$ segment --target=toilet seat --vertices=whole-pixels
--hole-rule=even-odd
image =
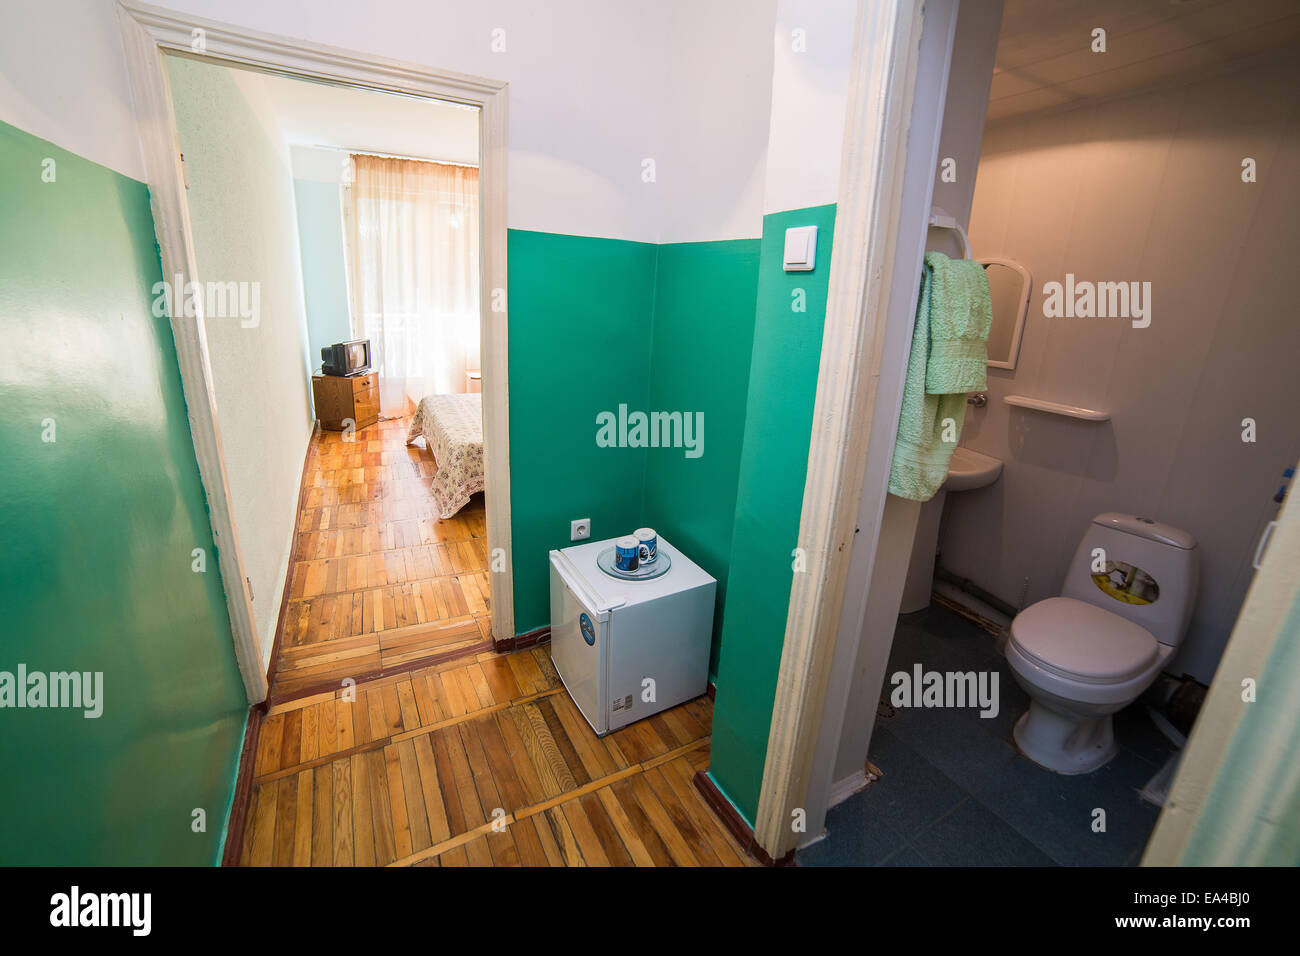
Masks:
[[[1120,683],[1141,674],[1156,660],[1158,644],[1150,632],[1125,618],[1083,601],[1064,597],[1053,597],[1033,604],[1016,616],[1011,625],[1011,641],[1020,653],[1045,670],[1074,681],[1099,684]]]

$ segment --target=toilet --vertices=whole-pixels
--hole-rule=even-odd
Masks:
[[[1137,698],[1154,681],[1185,636],[1194,604],[1198,582],[1198,552],[1191,534],[1148,518],[1107,512],[1092,519],[1072,559],[1061,594],[1026,607],[1012,621],[1005,653],[1014,678],[1031,698],[1030,707],[1014,726],[1014,741],[1027,758],[1062,775],[1088,773],[1105,765],[1117,753],[1112,716]]]

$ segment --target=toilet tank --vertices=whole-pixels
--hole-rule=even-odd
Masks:
[[[1092,519],[1073,557],[1061,595],[1089,603],[1131,620],[1148,630],[1159,643],[1176,647],[1181,643],[1190,621],[1198,585],[1198,554],[1195,539],[1188,532],[1143,517],[1107,512]]]

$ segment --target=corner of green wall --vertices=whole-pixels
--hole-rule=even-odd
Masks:
[[[709,673],[715,680],[725,610],[738,477],[744,432],[757,294],[760,242],[759,238],[668,244],[658,246],[649,409],[700,415],[704,425],[699,457],[687,458],[683,448],[652,448],[648,452],[642,523],[652,526],[718,580]]]
[[[569,520],[590,517],[593,539],[634,530],[640,524],[647,451],[639,448],[598,448],[595,442],[597,413],[625,405],[644,408],[649,396],[656,246],[650,243],[513,230],[508,230],[508,273],[512,540],[516,633],[525,633],[549,622],[547,555],[550,549],[569,546]]]

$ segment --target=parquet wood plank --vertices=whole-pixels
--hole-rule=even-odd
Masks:
[[[271,696],[275,701],[306,689],[459,649],[468,652],[485,641],[475,616],[490,613],[490,584],[486,556],[486,515],[481,495],[451,518],[442,521],[434,509],[429,485],[437,465],[423,441],[405,446],[409,418],[375,423],[345,442],[340,432],[317,432],[306,460],[303,496],[292,545],[287,606],[283,618]],[[458,632],[413,633],[408,630],[464,619]]]
[[[371,680],[276,711],[278,739],[258,741],[250,817],[239,859],[243,865],[704,866],[754,865],[694,787],[694,773],[707,766],[712,707],[706,697],[688,702],[601,738],[596,736],[562,687],[548,673],[549,654],[544,646],[501,655],[482,650],[470,657]],[[359,535],[317,539],[315,548],[360,547]],[[425,531],[397,526],[396,541]]]

